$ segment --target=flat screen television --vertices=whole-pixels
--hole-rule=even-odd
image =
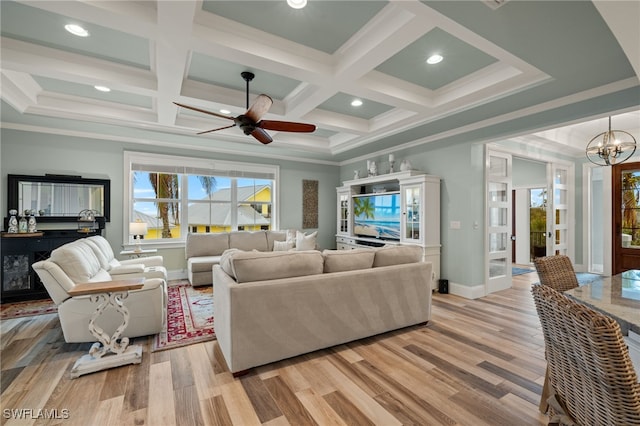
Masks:
[[[390,240],[400,240],[400,234],[401,216],[400,193],[377,193],[353,196],[354,227],[354,233],[356,236],[367,237]]]

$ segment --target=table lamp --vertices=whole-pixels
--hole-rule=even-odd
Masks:
[[[136,243],[134,251],[137,252],[141,252],[140,240],[143,236],[147,234],[147,224],[142,222],[131,222],[129,226],[129,233],[133,238]]]

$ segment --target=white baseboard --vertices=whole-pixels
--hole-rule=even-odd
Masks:
[[[169,280],[174,280],[187,279],[187,274],[186,270],[182,269],[178,269],[180,270],[171,270],[167,271],[168,279]]]
[[[449,293],[469,299],[475,299],[480,298],[485,296],[485,285],[467,286],[449,282]]]

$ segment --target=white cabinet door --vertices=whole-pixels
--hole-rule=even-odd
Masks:
[[[424,184],[419,183],[417,184],[401,184],[401,191],[402,212],[401,237],[401,242],[420,244],[424,242],[424,237],[425,219],[423,214],[424,202]]]
[[[350,188],[343,188],[337,188],[337,234],[342,235],[350,235],[351,228],[350,221],[350,215],[351,193]]]

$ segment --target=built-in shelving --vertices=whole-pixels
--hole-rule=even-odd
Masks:
[[[434,278],[433,283],[435,289],[440,273],[440,178],[417,171],[405,171],[390,174],[345,181],[342,186],[337,188],[337,224],[336,247],[342,250],[409,244],[422,247],[424,260],[433,263]],[[362,235],[356,232],[354,221],[354,210],[357,198],[373,194],[399,194],[400,206],[399,235],[395,238],[385,238],[374,235]]]

